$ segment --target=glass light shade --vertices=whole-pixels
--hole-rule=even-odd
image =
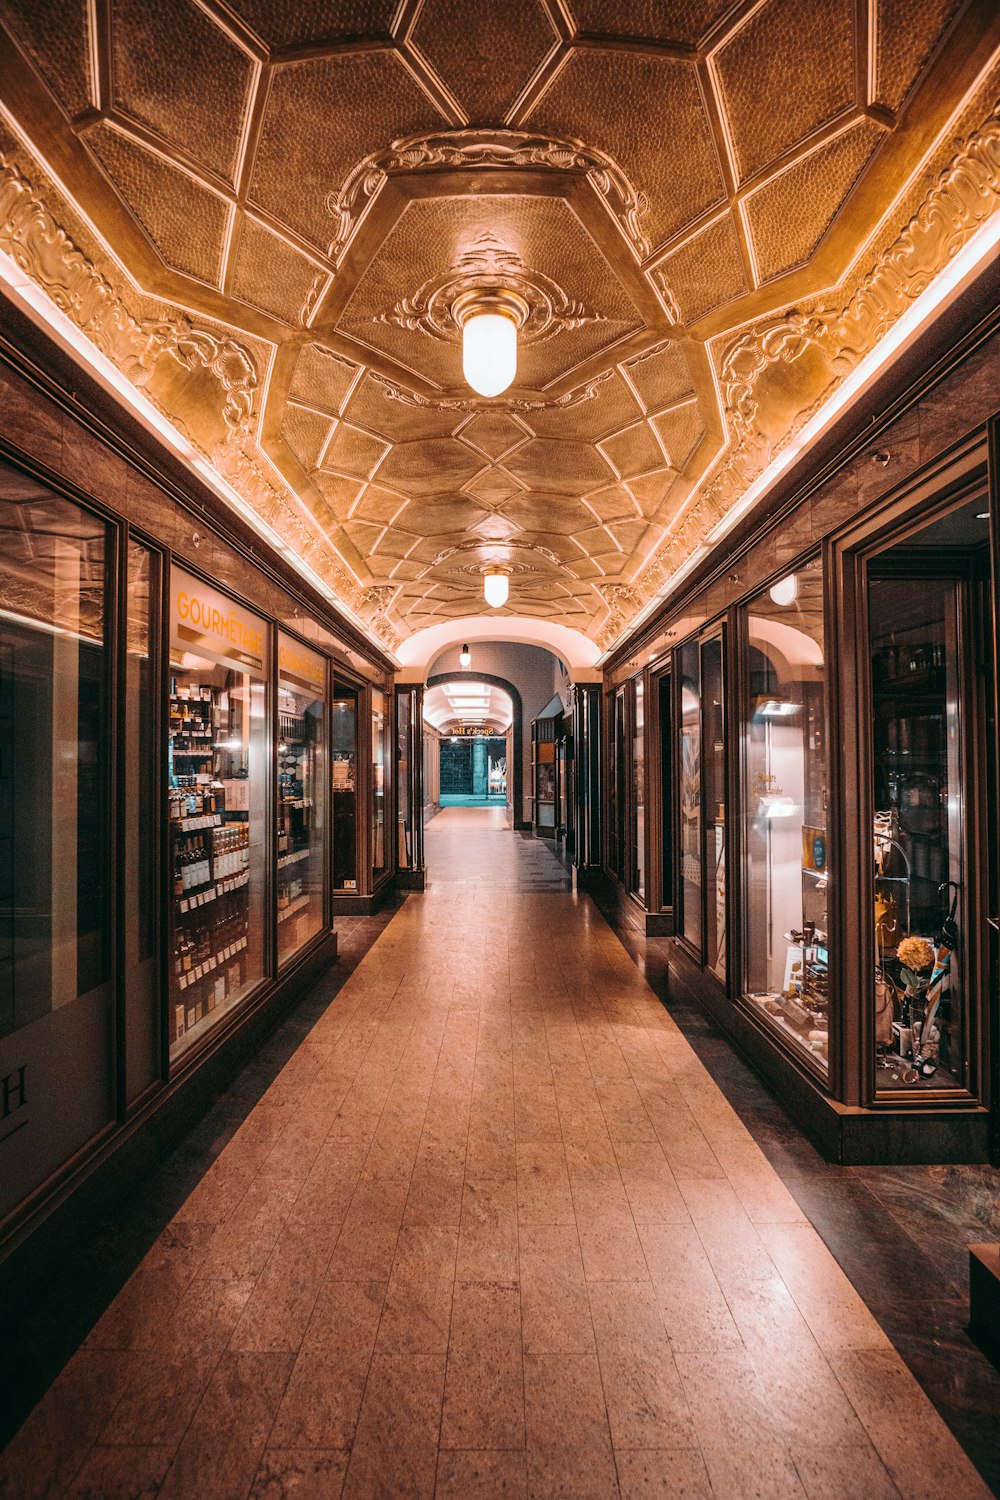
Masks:
[[[461,667],[469,667],[471,664],[471,654],[468,645],[463,645],[459,658]]]
[[[796,575],[789,575],[773,585],[769,591],[771,600],[777,605],[781,607],[787,606],[795,602],[798,592],[798,581]]]
[[[493,608],[499,608],[507,602],[509,591],[509,581],[507,575],[502,573],[486,573],[484,577],[484,595],[486,603]]]
[[[465,320],[462,328],[463,350],[463,372],[466,380],[473,390],[485,397],[494,397],[507,389],[515,377],[517,368],[517,328],[513,319],[502,313],[484,311],[471,313]]]

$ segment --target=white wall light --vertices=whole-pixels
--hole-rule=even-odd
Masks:
[[[787,607],[796,601],[798,593],[798,585],[797,576],[793,574],[782,579],[772,585],[769,591],[771,600],[780,607]]]

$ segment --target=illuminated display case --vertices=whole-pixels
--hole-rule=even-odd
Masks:
[[[270,738],[267,717],[268,625],[262,618],[175,566],[170,581],[170,683],[167,763],[170,842],[171,920],[171,1054],[175,1057],[191,1046],[263,978],[265,958],[266,807]]]
[[[326,859],[327,755],[327,670],[324,658],[281,630],[278,634],[277,847],[277,940],[279,964],[284,962],[324,928],[324,875]]]

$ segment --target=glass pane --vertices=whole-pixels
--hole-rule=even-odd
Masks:
[[[267,623],[245,608],[176,568],[171,573],[170,640],[170,709],[168,760],[173,939],[171,977],[172,1012],[171,1057],[178,1056],[208,1030],[262,979],[264,972],[264,902],[266,886],[266,816],[270,738],[266,714]]]
[[[279,631],[277,851],[277,908],[278,958],[280,964],[323,929],[326,801],[326,659]]]
[[[373,796],[372,821],[372,869],[376,877],[386,869],[386,799],[385,792],[387,715],[386,710],[386,695],[380,690],[373,688],[371,693],[372,703],[372,758],[373,774],[372,778]]]
[[[744,803],[746,854],[746,989],[749,997],[794,1046],[812,1058],[824,1072],[828,1069],[827,835],[826,728],[824,698],[823,578],[818,559],[756,598],[747,608],[748,660],[746,664],[747,695],[744,705],[746,776]]]
[[[397,693],[396,701],[397,721],[397,785],[398,865],[399,869],[410,869],[412,865],[412,832],[410,798],[412,695],[407,692]]]
[[[126,1071],[127,1097],[131,1101],[159,1076],[160,1056],[156,934],[157,928],[156,880],[158,839],[157,738],[157,684],[154,678],[155,602],[160,560],[144,546],[132,540],[128,549],[127,594],[127,633],[125,657],[125,867],[123,873],[125,940]]]
[[[642,678],[634,681],[634,707],[632,773],[632,839],[633,863],[631,885],[632,890],[641,897],[645,897],[644,794],[644,693]]]
[[[105,582],[112,537],[106,524],[14,471],[0,466],[0,1218],[106,1125],[112,1115],[111,1076],[112,1019],[110,975],[109,725],[106,632],[111,613]]]
[[[673,738],[671,681],[669,675],[659,681],[660,742],[661,752],[661,846],[662,874],[661,903],[663,908],[672,908],[674,899],[673,884],[673,790],[672,757]]]
[[[701,648],[703,760],[705,785],[704,796],[704,867],[707,875],[705,948],[707,966],[722,979],[726,979],[726,857],[725,834],[726,803],[723,693],[723,650],[721,637],[704,642]]]
[[[872,578],[870,588],[875,894],[875,1035],[878,1089],[918,1091],[963,1086],[964,1046],[962,1027],[963,954],[958,930],[948,920],[961,875],[963,788],[961,769],[961,694],[958,656],[958,592],[954,580],[924,577]]]
[[[680,676],[679,801],[681,878],[680,882],[681,910],[680,931],[697,951],[701,951],[703,933],[702,914],[701,801],[701,739],[699,647],[695,640],[681,647],[678,653]]]
[[[357,690],[338,681],[334,685],[332,748],[333,824],[333,889],[348,891],[357,891],[357,816],[356,793],[357,729]]]

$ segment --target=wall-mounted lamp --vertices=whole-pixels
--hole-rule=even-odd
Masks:
[[[771,600],[778,606],[783,607],[789,606],[797,600],[798,590],[797,575],[789,575],[772,585],[769,591]]]

